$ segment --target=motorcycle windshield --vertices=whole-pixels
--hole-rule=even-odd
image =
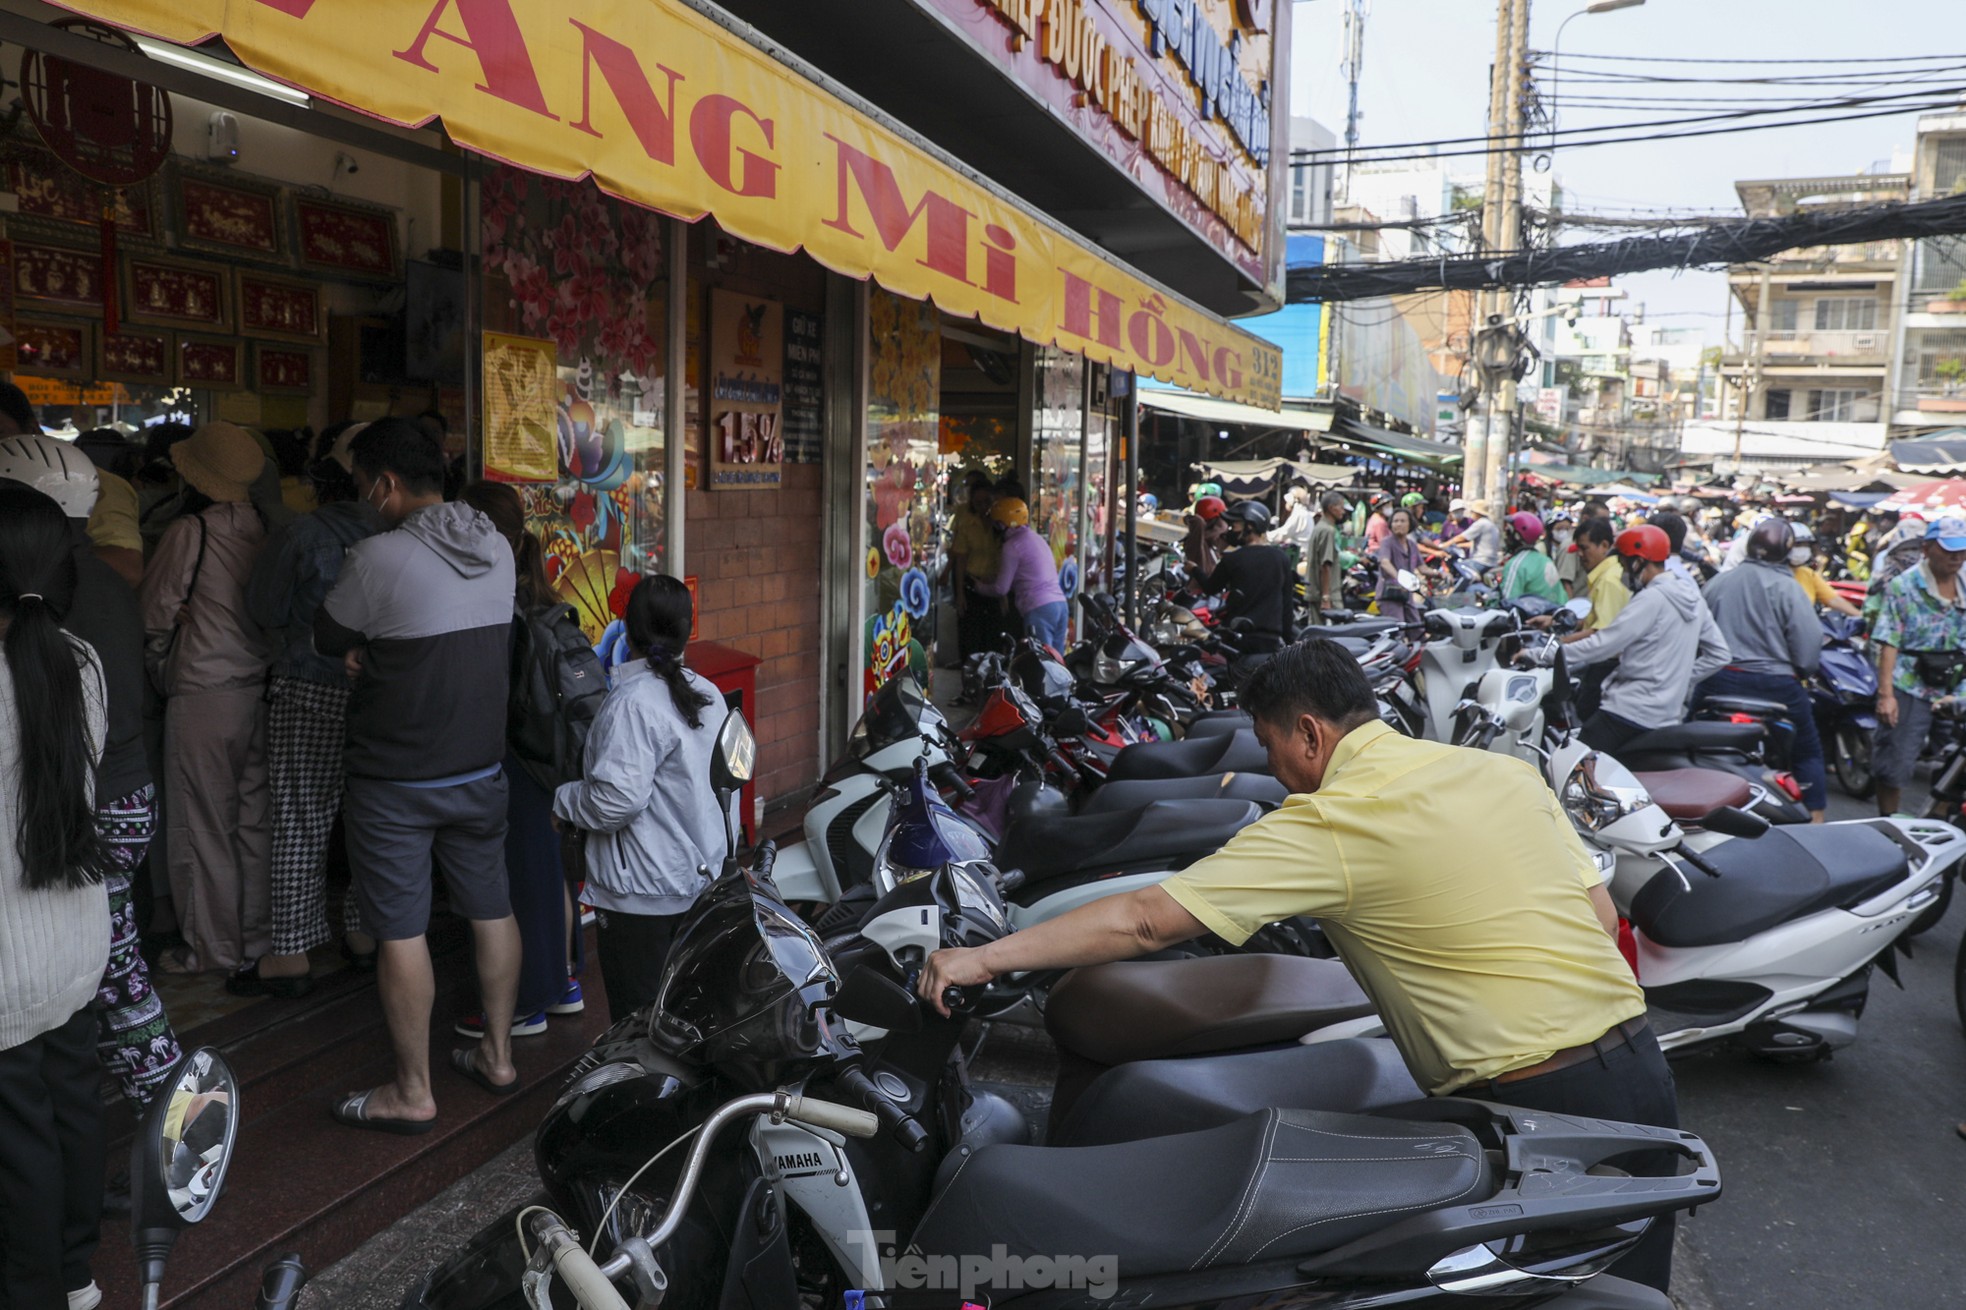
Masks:
[[[850,735],[847,751],[849,758],[859,762],[899,742],[922,736],[931,711],[927,697],[919,683],[911,675],[901,674],[882,685],[869,702]]]
[[[694,1052],[706,1062],[741,1061],[774,1064],[817,1056],[826,1042],[826,1030],[815,1010],[829,1002],[839,986],[836,970],[817,936],[773,894],[741,873],[726,876],[708,890],[678,930],[654,1009],[655,1030]]]

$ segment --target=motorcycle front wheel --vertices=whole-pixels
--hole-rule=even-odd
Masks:
[[[1872,769],[1872,736],[1854,723],[1844,723],[1837,728],[1833,740],[1832,763],[1840,787],[1850,797],[1867,800],[1875,793],[1875,779]]]

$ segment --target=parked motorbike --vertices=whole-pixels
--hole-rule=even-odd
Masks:
[[[856,928],[823,942],[793,918],[772,885],[768,858],[747,871],[734,860],[680,927],[657,1002],[609,1031],[582,1061],[534,1139],[546,1197],[495,1222],[412,1291],[405,1306],[465,1310],[551,1305],[556,1280],[586,1310],[625,1306],[624,1286],[645,1306],[838,1307],[849,1292],[890,1308],[988,1298],[992,1305],[1151,1304],[1177,1310],[1250,1303],[1465,1305],[1470,1294],[1568,1310],[1664,1310],[1666,1297],[1598,1273],[1642,1236],[1651,1218],[1717,1199],[1721,1183],[1709,1149],[1691,1134],[1562,1118],[1470,1101],[1434,1100],[1382,1118],[1266,1108],[1212,1129],[1065,1151],[1023,1145],[1023,1118],[1007,1101],[971,1087],[956,1045],[971,996],[950,988],[947,1019],[915,999],[912,982],[930,950],[988,942],[1007,929],[993,868],[959,859],[917,873],[871,906]],[[1638,1188],[1605,1161],[1639,1150],[1670,1150],[1687,1164],[1678,1176]],[[720,785],[742,781],[730,752],[720,752]],[[931,1277],[939,1269],[979,1271],[956,1287]]]
[[[1860,644],[1863,631],[1862,621],[1856,617],[1831,613],[1821,617],[1825,638],[1819,669],[1810,686],[1816,724],[1828,761],[1844,792],[1863,800],[1875,794],[1875,780],[1871,765],[1873,739],[1878,723],[1875,712],[1878,683],[1876,671]]]

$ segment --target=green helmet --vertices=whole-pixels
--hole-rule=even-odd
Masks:
[[[1197,498],[1204,496],[1222,496],[1223,492],[1219,483],[1211,481],[1199,484]]]
[[[1412,508],[1417,507],[1425,503],[1425,496],[1421,493],[1416,491],[1407,493],[1401,497],[1399,504],[1405,508]]]

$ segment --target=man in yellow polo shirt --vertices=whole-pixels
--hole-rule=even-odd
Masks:
[[[1082,966],[1139,956],[1211,932],[1238,945],[1264,924],[1297,915],[1314,916],[1375,1005],[1416,1081],[1433,1095],[1464,1094],[1547,1111],[1676,1128],[1674,1083],[1645,1017],[1644,997],[1614,941],[1616,915],[1590,858],[1550,790],[1533,768],[1513,757],[1404,738],[1379,721],[1373,692],[1354,658],[1333,642],[1313,639],[1282,651],[1252,677],[1242,695],[1275,774],[1293,793],[1283,807],[1237,834],[1221,851],[1157,886],[1103,899],[980,948],[937,951],[922,972],[921,995],[936,1002],[947,985],[976,986],[1001,973]],[[1671,1224],[1661,1220],[1616,1271],[1664,1290],[1670,1272]]]

